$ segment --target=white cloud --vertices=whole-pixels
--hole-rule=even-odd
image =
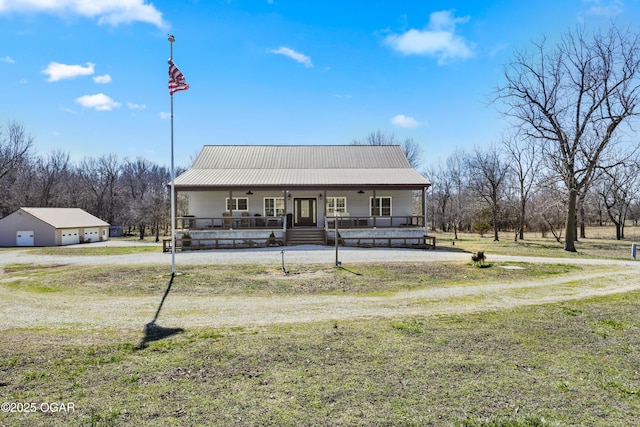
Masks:
[[[131,109],[140,110],[146,109],[146,105],[144,104],[137,104],[129,102],[127,102],[127,107]]]
[[[313,65],[311,59],[307,56],[301,53],[287,47],[282,47],[268,51],[271,53],[283,55],[288,57],[302,64],[306,67],[312,67]]]
[[[116,26],[122,23],[126,24],[138,21],[148,23],[164,29],[166,25],[162,18],[162,13],[145,0],[0,0],[0,14],[7,12],[13,12],[44,13],[60,15],[77,15],[89,18],[98,18],[98,23]]]
[[[169,120],[171,116],[169,112],[160,112],[159,115],[160,119],[163,120]]]
[[[416,128],[425,124],[420,122],[415,119],[416,118],[406,116],[402,114],[398,114],[391,119],[391,123],[398,126],[406,128]]]
[[[0,62],[4,62],[12,64],[16,62],[11,58],[12,57],[6,56],[1,58],[0,57]]]
[[[405,55],[418,55],[433,56],[437,58],[440,66],[454,59],[466,59],[473,56],[474,44],[456,33],[456,25],[469,22],[469,16],[461,17],[455,17],[452,10],[431,13],[429,22],[423,30],[411,29],[401,34],[391,34],[385,38],[384,42],[395,50]]]
[[[115,101],[107,95],[100,93],[101,94],[90,95],[86,95],[78,98],[74,101],[86,108],[90,108],[94,109],[98,111],[108,111],[119,107],[121,104]]]
[[[52,82],[65,79],[72,79],[79,76],[90,75],[94,74],[94,70],[95,64],[91,63],[86,63],[86,66],[61,64],[56,62],[50,62],[46,69],[41,72],[50,76],[46,81]]]
[[[106,74],[105,75],[93,77],[94,82],[97,84],[105,84],[110,83],[112,79],[111,79],[110,75]]]
[[[588,4],[593,4],[585,12],[586,15],[608,17],[612,18],[622,13],[623,11],[623,2],[619,0],[606,1],[598,0],[582,0]]]

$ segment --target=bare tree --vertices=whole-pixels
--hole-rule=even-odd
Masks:
[[[507,156],[507,160],[516,184],[516,189],[518,196],[517,231],[516,229],[515,240],[524,238],[524,230],[526,222],[526,211],[527,203],[535,190],[538,173],[541,167],[539,146],[535,142],[529,138],[519,139],[518,136],[504,139],[503,144],[505,148]]]
[[[23,206],[37,206],[36,174],[32,165],[33,160],[31,154],[27,154],[15,163],[11,171],[7,172],[0,180],[0,217],[7,215],[19,208]]]
[[[378,130],[369,134],[365,137],[361,139],[354,139],[351,144],[356,145],[400,145],[411,166],[414,168],[418,168],[422,159],[422,149],[418,143],[412,138],[406,138],[402,141],[398,141],[394,133],[389,133]]]
[[[614,167],[605,169],[596,181],[595,188],[601,199],[608,216],[616,228],[616,239],[621,240],[624,236],[624,228],[628,211],[633,200],[633,189],[637,187],[638,181],[639,165],[635,162],[625,162]]]
[[[126,213],[123,213],[127,219],[137,226],[139,233],[140,240],[144,239],[147,226],[150,222],[146,204],[147,192],[149,185],[149,177],[152,164],[145,159],[139,158],[132,161],[125,158],[120,179],[125,199]]]
[[[120,223],[124,225],[136,225],[140,231],[141,239],[148,227],[155,232],[157,241],[161,230],[167,230],[170,222],[169,194],[166,186],[170,179],[168,170],[143,159],[127,163],[125,169],[115,154],[105,155],[96,158],[86,157],[77,166],[71,163],[69,154],[56,149],[46,156],[39,156],[31,152],[34,140],[19,122],[12,121],[0,125],[0,211],[0,218],[23,206],[64,207],[80,207],[110,223]],[[179,213],[186,212],[186,194],[179,194],[177,209]],[[136,212],[137,216],[131,215],[131,211]],[[178,168],[177,174],[183,169]]]
[[[62,195],[66,193],[63,189],[65,182],[68,181],[70,169],[70,158],[69,154],[58,150],[54,150],[45,158],[41,158],[37,159],[36,164],[37,177],[39,190],[39,206],[48,207],[58,207],[68,205],[68,201],[63,199]]]
[[[166,186],[170,179],[170,171],[163,167],[158,166],[141,157],[134,160],[125,160],[122,170],[121,179],[125,209],[128,220],[135,224],[138,228],[140,239],[144,239],[147,227],[150,227],[155,234],[156,241],[159,241],[159,234],[165,222],[170,223],[168,219],[169,209],[169,193]]]
[[[473,152],[468,158],[468,165],[470,176],[469,184],[471,189],[482,197],[490,206],[494,231],[494,241],[499,241],[499,223],[498,216],[503,188],[507,174],[509,170],[507,163],[502,160],[500,151],[495,145],[491,145],[487,150],[482,150],[476,147]]]
[[[34,137],[27,135],[23,125],[16,121],[10,121],[0,125],[0,179],[15,169],[15,168],[28,154],[33,145]]]
[[[554,179],[548,179],[541,183],[539,192],[537,195],[538,203],[537,207],[538,215],[542,220],[541,228],[542,226],[543,238],[546,231],[551,231],[557,242],[561,242],[563,221],[565,219],[566,205],[566,200],[563,196],[564,190],[558,182]]]
[[[449,204],[452,198],[452,183],[449,176],[441,163],[437,166],[429,167],[423,175],[429,179],[431,183],[431,197],[430,201],[431,209],[431,219],[432,225],[431,227],[434,231],[438,225],[442,232],[448,231],[449,225],[447,222],[448,213],[450,209]]]
[[[535,44],[532,53],[525,51],[515,52],[514,58],[505,68],[505,83],[496,90],[496,101],[500,100],[504,103],[503,112],[514,120],[522,133],[539,141],[552,169],[556,171],[566,188],[565,250],[575,252],[577,198],[582,190],[589,186],[597,167],[601,165],[602,155],[609,147],[619,126],[630,118],[638,115],[638,103],[640,99],[640,47],[638,34],[621,31],[613,26],[606,34],[596,33],[589,38],[582,29],[567,32],[556,46],[548,47],[545,40]]]
[[[454,230],[454,238],[458,240],[458,232],[469,208],[468,182],[469,176],[467,165],[467,154],[462,150],[457,149],[446,159],[446,179],[450,182],[453,193],[450,213],[448,216],[448,223],[452,225]]]
[[[95,215],[110,223],[114,223],[116,212],[120,211],[120,205],[118,197],[119,190],[118,185],[119,178],[121,171],[121,163],[115,154],[104,155],[96,159],[91,157],[87,157],[83,159],[78,169],[78,175],[82,183],[81,194],[84,198],[85,209]]]
[[[26,133],[23,125],[16,121],[8,121],[0,125],[0,186],[3,190],[0,194],[0,217],[10,213],[20,206],[23,202],[22,198],[30,195],[29,188],[26,189],[24,183],[28,187],[31,185],[30,154],[34,139]],[[20,183],[20,191],[14,191],[19,189],[17,187]]]

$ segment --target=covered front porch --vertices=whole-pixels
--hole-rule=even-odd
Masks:
[[[287,227],[287,217],[257,218],[253,220],[236,220],[228,222],[227,218],[200,218],[190,216],[176,218],[181,225],[176,231],[176,249],[181,250],[244,248],[309,244],[334,244],[337,235],[339,244],[343,246],[374,247],[402,247],[435,248],[435,237],[426,235],[423,225],[423,218],[418,216],[381,218],[373,217],[338,217],[334,219],[325,218],[324,227]],[[170,239],[165,239],[165,251],[170,250]],[[200,223],[220,225],[201,227]],[[318,231],[312,234],[308,233],[314,229]]]
[[[189,208],[190,215],[176,216],[176,249],[189,250],[202,249],[257,247],[276,245],[333,244],[337,234],[339,244],[349,246],[390,246],[433,247],[436,243],[427,235],[424,206],[425,188],[382,188],[366,189],[352,188],[242,189],[223,191],[190,191]]]
[[[191,167],[176,179],[173,191],[188,194],[188,208],[175,213],[178,244],[191,248],[250,247],[270,245],[325,244],[332,241],[347,244],[419,244],[426,234],[425,192],[431,183],[412,168],[400,146],[337,145],[307,146],[262,146],[206,145],[202,150]]]

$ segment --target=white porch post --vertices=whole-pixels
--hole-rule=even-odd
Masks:
[[[326,224],[327,206],[327,192],[325,188],[322,193],[321,201],[322,205],[322,213],[324,219],[325,217],[325,221],[324,221]]]
[[[376,191],[377,190],[373,189],[373,196],[372,194],[373,199],[372,201],[373,207],[376,207],[377,200],[376,197]],[[373,210],[373,228],[377,228],[376,220],[376,216],[377,210]],[[370,211],[372,208],[372,206],[370,206]]]
[[[423,222],[423,226],[425,230],[425,234],[429,235],[428,234],[428,229],[427,204],[427,192],[429,187],[425,186],[424,188],[423,186],[422,197]]]
[[[291,224],[287,224],[287,219],[289,210],[288,201],[288,190],[284,189],[286,190],[283,190],[284,202],[284,213],[283,226],[286,231],[286,228],[291,228]]]
[[[229,190],[229,210],[230,216],[229,214],[230,220],[230,229],[233,229],[233,191],[231,190]]]

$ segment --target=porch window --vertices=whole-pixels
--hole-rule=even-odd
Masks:
[[[285,215],[285,205],[284,198],[264,198],[264,215],[268,217],[280,217]]]
[[[379,197],[373,198],[373,196],[370,200],[370,207],[371,207],[370,211],[372,216],[392,216],[392,197]]]
[[[347,213],[346,204],[346,197],[326,197],[326,206],[327,212],[326,210],[327,216],[332,215],[336,212],[341,213]]]
[[[232,199],[226,198],[226,201],[227,211],[233,210],[234,211],[248,211],[248,198],[234,198]]]

